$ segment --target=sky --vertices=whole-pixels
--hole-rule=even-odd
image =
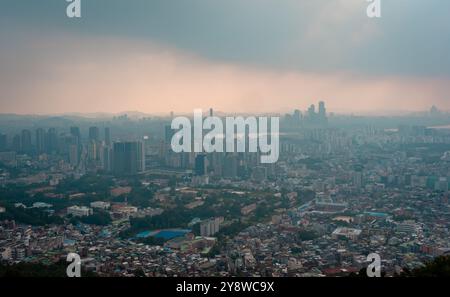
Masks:
[[[82,16],[79,20],[66,17],[67,2],[63,0],[0,0],[0,113],[46,114],[138,111],[148,113],[191,112],[196,108],[212,108],[225,112],[287,112],[296,109],[304,110],[311,104],[324,100],[329,110],[340,113],[380,113],[427,110],[434,104],[443,110],[450,110],[450,0],[382,0],[382,17],[378,19],[367,18],[367,0],[81,0]]]

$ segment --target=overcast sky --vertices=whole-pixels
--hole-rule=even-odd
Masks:
[[[425,110],[433,104],[450,111],[450,0],[382,0],[382,19],[369,19],[366,15],[367,2],[363,0],[82,0],[82,19],[68,19],[65,14],[67,3],[63,0],[2,0],[0,10],[0,113],[119,112],[133,110],[151,113],[188,112],[194,109],[211,107],[224,111],[284,112],[298,108],[304,110],[310,104],[325,100],[330,110],[340,112],[376,112]]]

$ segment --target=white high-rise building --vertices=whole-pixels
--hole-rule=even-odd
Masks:
[[[212,236],[219,232],[220,226],[220,225],[223,221],[223,218],[221,217],[217,217],[219,218],[213,218],[201,223],[200,226],[200,232],[201,236],[208,237]]]

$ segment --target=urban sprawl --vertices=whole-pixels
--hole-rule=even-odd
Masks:
[[[414,268],[450,251],[450,211],[449,196],[450,168],[450,126],[450,115],[433,107],[430,111],[408,115],[387,117],[340,115],[327,112],[324,101],[317,108],[313,105],[306,111],[296,110],[280,117],[280,156],[275,164],[260,164],[260,153],[174,153],[171,148],[173,114],[163,117],[135,114],[89,117],[71,115],[55,117],[0,115],[0,260],[2,264],[37,263],[50,265],[65,260],[69,253],[78,253],[82,260],[82,269],[101,276],[346,276],[367,266],[367,254],[376,253],[380,255],[383,274],[390,276]],[[225,116],[210,109],[210,115]]]

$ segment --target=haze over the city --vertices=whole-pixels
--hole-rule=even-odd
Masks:
[[[375,291],[371,282],[357,280],[381,277],[399,285],[402,295],[431,289],[412,278],[450,278],[450,0],[7,0],[0,3],[0,286],[4,292],[3,277],[14,292],[29,287],[35,295],[40,283],[47,297],[49,292],[65,292],[56,279],[79,278],[111,279],[113,285],[97,284],[101,296],[108,295],[105,289],[127,296],[131,291],[200,296],[260,294],[283,297],[293,289],[320,293],[324,288],[345,294]],[[31,286],[15,285],[13,278],[41,278]],[[126,284],[133,276],[144,280]],[[409,285],[394,280],[412,280]],[[324,286],[310,280],[317,277]],[[324,279],[337,277],[339,282]]]
[[[286,0],[209,1],[201,0],[175,1],[122,1],[114,0],[82,1],[82,19],[68,19],[65,13],[66,1],[26,1],[4,0],[0,10],[0,109],[2,113],[41,114],[109,112],[114,113],[132,110],[148,113],[191,112],[195,108],[210,108],[226,112],[283,112],[298,108],[304,110],[313,102],[326,99],[330,111],[340,112],[375,113],[428,110],[433,104],[444,110],[450,110],[450,28],[447,17],[450,2],[438,0],[411,0],[383,1],[381,20],[366,17],[367,2],[363,0],[322,0],[308,1]]]

